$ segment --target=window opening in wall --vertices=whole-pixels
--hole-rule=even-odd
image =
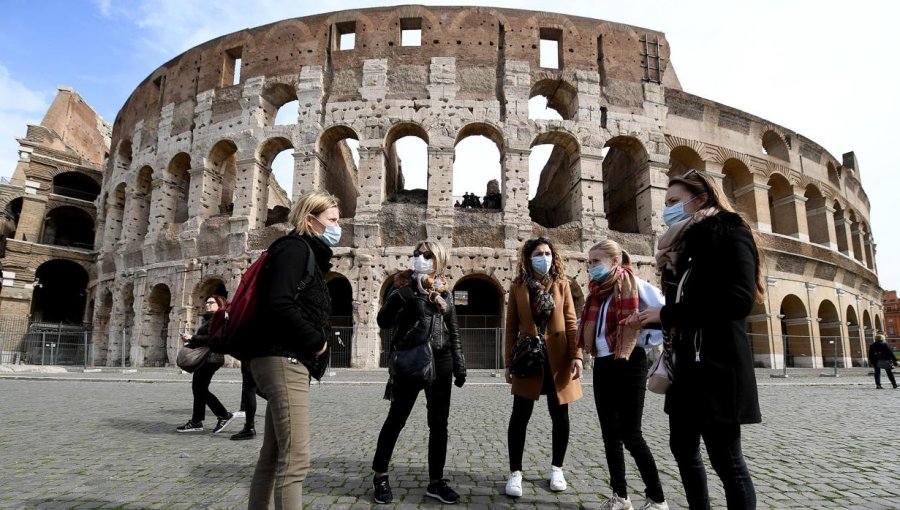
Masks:
[[[384,158],[386,199],[391,202],[425,205],[427,201],[429,158],[427,136],[426,132],[417,125],[407,124],[401,124],[393,128],[386,143]]]
[[[501,202],[500,185],[501,173],[500,152],[495,142],[483,135],[471,135],[460,141],[455,148],[453,168],[453,194],[454,207],[496,210],[501,209]]]
[[[560,29],[540,28],[540,44],[539,48],[540,54],[540,68],[560,69],[562,61],[560,52],[562,33]]]
[[[318,174],[318,180],[320,188],[336,196],[339,200],[341,218],[349,219],[354,217],[359,193],[359,145],[358,136],[353,130],[346,126],[333,126],[322,133],[317,144]]]
[[[428,146],[424,140],[415,136],[407,136],[397,140],[395,144],[398,161],[398,165],[403,176],[404,185],[402,189],[407,190],[427,190]]]
[[[238,47],[226,50],[223,66],[221,87],[235,85],[240,83],[241,74],[242,52],[242,47]]]
[[[422,34],[422,29],[421,18],[403,18],[400,20],[401,36],[401,46],[421,46]]]
[[[343,51],[353,50],[355,48],[356,26],[356,22],[354,21],[338,23],[335,26],[337,36],[338,50]]]
[[[578,110],[577,90],[564,79],[541,79],[532,85],[529,95],[529,119],[564,120],[571,120],[576,117]]]
[[[546,96],[539,95],[531,98],[528,103],[528,118],[534,120],[564,120],[559,111],[548,106],[549,101]]]
[[[661,83],[662,79],[662,73],[661,66],[664,59],[660,54],[660,48],[659,37],[655,36],[651,38],[648,34],[644,34],[640,40],[642,46],[641,59],[641,64],[644,71],[644,76],[643,80],[654,83]]]
[[[528,199],[532,200],[536,195],[542,171],[547,164],[553,151],[554,144],[544,144],[532,147],[529,157],[529,184]]]
[[[163,98],[165,86],[165,75],[160,75],[162,76],[157,77],[153,82],[157,90],[158,105],[159,103],[160,107],[163,103]]]
[[[274,124],[277,125],[291,125],[297,123],[299,112],[299,100],[294,100],[289,102],[288,102],[281,106],[276,114]]]

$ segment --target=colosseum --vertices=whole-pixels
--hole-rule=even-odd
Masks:
[[[519,245],[537,234],[549,235],[564,249],[577,307],[587,282],[584,250],[603,237],[615,238],[632,253],[642,276],[653,279],[655,239],[665,228],[661,218],[667,179],[694,167],[719,181],[735,205],[759,231],[766,251],[768,296],[747,320],[758,367],[842,367],[866,364],[865,345],[882,325],[882,309],[868,201],[853,152],[837,157],[799,133],[749,113],[682,91],[665,35],[658,31],[577,16],[494,8],[401,6],[336,12],[287,20],[227,35],[193,48],[161,65],[134,90],[115,119],[100,195],[96,200],[96,268],[92,268],[85,315],[93,324],[93,355],[96,365],[158,366],[173,363],[181,331],[196,325],[202,299],[217,283],[234,289],[244,269],[274,239],[288,230],[283,213],[302,192],[322,188],[341,198],[344,233],[328,280],[334,303],[333,366],[376,367],[383,361],[383,345],[375,316],[394,272],[410,266],[414,240],[434,237],[452,249],[450,272],[458,302],[466,356],[473,368],[497,367],[506,294]],[[485,137],[497,148],[499,199],[481,207],[455,207],[454,180],[462,171],[477,181],[484,173],[479,167],[454,168],[459,144],[469,137]],[[396,144],[409,137],[427,145],[425,188],[411,190]],[[285,150],[293,159],[293,182],[281,187],[273,177],[272,160]],[[553,147],[546,164],[529,172],[529,155],[536,146]],[[538,118],[530,112],[530,99],[541,96],[557,119]],[[283,107],[291,108],[289,125],[274,122]]]

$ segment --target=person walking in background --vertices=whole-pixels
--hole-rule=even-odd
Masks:
[[[885,342],[885,338],[883,334],[877,334],[874,341],[870,346],[868,352],[869,361],[874,370],[874,376],[877,389],[883,389],[881,382],[881,370],[884,370],[894,389],[898,387],[892,369],[897,366],[897,361],[893,352]]]
[[[637,313],[642,326],[660,325],[671,333],[674,353],[673,382],[666,394],[665,411],[669,414],[671,450],[678,465],[690,509],[709,509],[709,499],[706,473],[700,452],[700,438],[705,443],[710,462],[723,483],[728,509],[756,509],[756,492],[741,449],[741,425],[761,422],[761,417],[752,355],[746,331],[746,320],[756,302],[763,302],[765,286],[762,276],[762,258],[752,231],[746,221],[734,211],[718,184],[693,169],[682,176],[670,179],[666,196],[663,217],[670,229],[658,240],[657,267],[662,273],[666,303],[663,307],[650,307]]]
[[[548,238],[540,237],[525,242],[519,252],[515,278],[509,289],[504,349],[507,383],[512,384],[513,406],[508,428],[509,475],[505,489],[507,495],[519,498],[522,494],[522,467],[527,428],[536,400],[545,394],[552,423],[552,458],[547,477],[552,491],[562,491],[568,488],[562,467],[567,449],[570,429],[567,405],[581,398],[582,391],[579,379],[583,371],[582,351],[576,344],[576,315],[563,261]],[[529,377],[515,377],[511,371],[514,346],[521,338],[543,336],[544,352],[544,366]]]
[[[255,425],[255,416],[257,408],[257,402],[256,397],[257,387],[252,375],[249,361],[241,362],[242,387],[241,385],[241,403],[240,410],[235,413],[235,417],[243,417],[245,421],[243,429],[229,437],[232,440],[245,440],[254,438],[256,434]]]
[[[646,488],[645,493],[647,499],[640,510],[668,510],[654,458],[643,437],[641,429],[648,370],[647,350],[663,343],[661,330],[640,330],[636,315],[638,311],[651,306],[660,307],[665,303],[660,289],[635,276],[631,267],[630,255],[614,241],[607,239],[596,244],[588,252],[589,293],[582,313],[577,336],[580,347],[588,350],[595,359],[593,374],[594,397],[601,430],[613,494],[600,508],[606,510],[628,510],[633,508],[627,489],[623,445],[634,459]]]
[[[264,510],[281,510],[302,508],[302,486],[310,465],[309,396],[310,372],[303,362],[326,354],[331,308],[331,301],[324,276],[331,268],[332,248],[339,242],[340,236],[338,201],[333,195],[312,191],[300,197],[291,210],[289,220],[295,229],[275,242],[268,248],[268,260],[261,270],[257,287],[257,314],[252,325],[257,333],[247,360],[258,388],[267,401],[263,441],[250,488],[248,510]],[[312,256],[314,262],[313,274],[309,274],[307,263]]]
[[[202,432],[206,406],[219,418],[213,430],[213,434],[217,434],[230,424],[234,417],[209,389],[214,373],[224,365],[224,355],[210,351],[205,361],[202,365],[193,372],[192,379],[193,406],[192,417],[187,423],[175,429],[180,433],[187,433]],[[193,335],[186,333],[181,336],[187,347],[193,348],[206,346],[208,341],[209,327],[212,316],[219,308],[226,305],[225,296],[213,294],[205,300],[205,307],[206,311],[203,316],[201,325]]]
[[[405,378],[400,374],[391,377],[385,395],[391,402],[389,411],[378,437],[377,446],[373,461],[374,501],[380,504],[390,503],[393,499],[388,472],[391,457],[400,433],[405,425],[420,391],[424,390],[427,403],[429,485],[426,490],[427,496],[449,504],[456,503],[460,498],[443,477],[446,459],[452,382],[461,388],[465,383],[466,369],[461,347],[456,313],[448,279],[443,273],[448,261],[448,253],[445,247],[436,241],[422,241],[417,243],[413,255],[414,269],[400,272],[394,277],[394,286],[377,316],[378,325],[383,329],[394,328],[396,332],[391,341],[391,352],[430,342],[433,355],[434,379],[430,383],[415,379]]]

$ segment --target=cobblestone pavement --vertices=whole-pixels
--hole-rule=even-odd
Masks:
[[[210,415],[203,434],[176,434],[174,428],[190,418],[190,377],[173,370],[156,371],[17,375],[0,377],[2,405],[0,445],[0,509],[245,509],[249,483],[261,440],[233,442],[227,436],[241,427],[237,422],[221,435],[210,435]],[[756,485],[761,508],[900,508],[900,464],[892,444],[896,437],[900,391],[878,390],[862,370],[838,379],[799,376],[780,381],[759,375],[764,424],[744,427],[744,448]],[[525,462],[525,495],[515,502],[502,495],[506,472],[506,427],[511,404],[508,388],[487,372],[473,374],[471,385],[453,391],[450,442],[446,476],[461,495],[467,508],[597,508],[610,492],[591,386],[582,400],[571,406],[572,435],[565,467],[570,486],[564,493],[551,493],[544,477],[549,466],[550,423],[543,403],[536,408],[529,430]],[[372,508],[370,463],[380,425],[388,410],[382,398],[384,371],[341,371],[327,383],[312,387],[313,466],[304,488],[307,509]],[[425,497],[427,429],[422,395],[400,439],[391,470],[396,509],[438,507]],[[659,395],[647,394],[644,431],[657,460],[671,508],[685,508],[685,500],[667,444],[667,424]],[[239,371],[222,370],[211,388],[231,410],[239,403]],[[631,495],[636,506],[643,502],[642,486],[631,459],[626,454]],[[713,508],[724,508],[723,492],[713,472],[709,469]]]

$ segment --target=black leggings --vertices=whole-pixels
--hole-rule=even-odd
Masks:
[[[250,361],[248,360],[241,363],[242,384],[241,393],[241,404],[240,409],[245,412],[245,427],[255,428],[255,416],[257,408],[257,403],[256,396],[257,388],[250,369]]]
[[[205,409],[208,405],[210,409],[218,418],[226,416],[229,413],[216,396],[208,390],[214,373],[222,366],[220,365],[205,363],[193,373],[192,381],[193,403],[193,412],[191,420],[194,423],[199,423],[205,420]]]
[[[533,411],[535,401],[515,394],[513,402],[513,408],[508,428],[508,443],[510,470],[512,472],[521,470],[528,424]],[[567,450],[570,428],[568,412],[568,404],[560,404],[551,378],[545,378],[544,391],[547,397],[547,404],[552,423],[552,454],[551,465],[558,467],[562,467]]]

